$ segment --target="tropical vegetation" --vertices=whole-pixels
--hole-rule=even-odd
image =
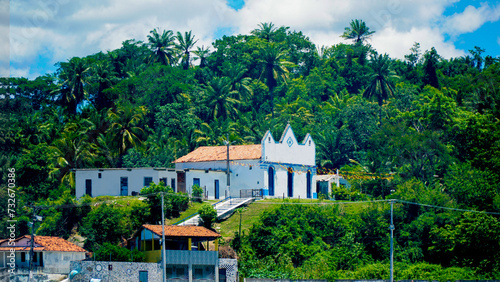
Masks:
[[[361,20],[353,20],[342,35],[344,43],[318,47],[303,32],[262,22],[251,33],[220,37],[209,46],[199,46],[192,32],[155,28],[147,36],[147,42],[130,39],[123,42],[120,48],[59,62],[57,71],[34,78],[0,78],[0,170],[0,237],[7,238],[7,177],[15,168],[17,236],[29,233],[34,204],[44,221],[35,223],[37,234],[69,237],[78,234],[86,238],[85,247],[105,256],[111,253],[130,254],[109,246],[131,235],[141,224],[159,222],[159,192],[165,193],[167,217],[175,218],[190,205],[188,195],[174,194],[170,187],[154,183],[142,191],[145,201],[113,200],[97,204],[87,197],[76,199],[74,195],[74,170],[83,168],[138,167],[171,167],[173,160],[203,145],[221,145],[228,139],[234,144],[256,144],[268,129],[277,137],[289,122],[300,140],[309,132],[317,144],[317,170],[319,174],[332,173],[339,169],[352,186],[334,188],[332,197],[339,201],[364,201],[356,205],[325,205],[325,200],[318,205],[275,205],[263,214],[252,228],[223,239],[228,243],[232,238],[239,258],[239,269],[245,277],[287,278],[361,279],[388,278],[390,208],[387,202],[365,203],[394,199],[396,279],[462,280],[500,278],[500,119],[500,58],[485,56],[485,50],[477,46],[462,57],[442,58],[437,49],[421,50],[417,41],[403,58],[393,58],[369,45],[374,32]]]

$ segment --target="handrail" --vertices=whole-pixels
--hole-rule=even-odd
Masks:
[[[199,214],[200,213],[196,212],[181,220],[172,224],[173,225],[177,225],[190,219]],[[230,197],[228,197],[217,202],[211,205],[214,207],[219,203],[223,202],[229,199],[231,199],[231,195]]]
[[[227,197],[211,205],[215,207],[216,205],[227,200],[233,198],[231,196]]]
[[[198,212],[197,212],[193,214],[192,214],[189,216],[179,221],[172,224],[173,225],[177,225],[188,220],[192,218],[198,214]]]

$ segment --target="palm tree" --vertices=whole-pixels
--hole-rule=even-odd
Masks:
[[[390,82],[391,78],[397,78],[395,72],[391,70],[391,62],[389,56],[386,54],[377,56],[372,54],[369,64],[370,69],[371,68],[372,72],[370,76],[371,81],[367,89],[363,92],[363,97],[370,99],[376,97],[379,107],[379,119],[381,124],[381,108],[385,100],[387,100],[389,96],[394,96],[394,88],[391,81]]]
[[[436,70],[437,70],[439,61],[441,57],[438,54],[435,48],[433,46],[430,51],[426,51],[424,55],[424,62],[423,66],[424,70],[424,75],[422,79],[422,82],[427,85],[430,85],[435,88],[439,88],[439,82]]]
[[[281,48],[277,48],[271,44],[262,50],[260,60],[259,58],[258,63],[261,67],[261,76],[264,76],[266,80],[266,85],[268,86],[271,105],[271,112],[273,118],[274,116],[274,90],[277,85],[279,80],[286,82],[288,78],[288,73],[287,66],[291,66],[292,63],[283,60],[286,54]]]
[[[94,97],[94,103],[97,110],[99,110],[110,107],[112,102],[103,92],[105,90],[112,87],[118,80],[115,73],[112,69],[111,65],[109,61],[97,61],[92,68],[93,73],[92,78],[97,85],[97,92]]]
[[[259,28],[251,31],[251,35],[252,34],[269,42],[270,42],[272,37],[274,33],[277,29],[272,22],[268,22],[270,23],[261,23],[257,26],[259,26]]]
[[[183,54],[182,57],[182,64],[184,69],[188,69],[190,64],[190,54],[191,50],[198,40],[194,40],[194,36],[191,35],[191,31],[184,33],[184,37],[180,32],[177,32],[176,38],[178,42],[177,47]]]
[[[249,100],[253,96],[253,91],[250,86],[251,78],[244,75],[247,73],[248,69],[241,64],[232,64],[223,70],[223,75],[231,78],[231,84],[233,89],[238,92],[240,101],[245,101]]]
[[[113,142],[118,148],[118,154],[121,156],[126,153],[129,148],[140,148],[145,137],[144,130],[139,126],[148,110],[143,106],[132,107],[134,106],[126,104],[124,105],[118,105],[116,111],[108,110],[108,117],[111,122],[110,130],[114,137]]]
[[[338,113],[343,112],[346,107],[350,104],[350,100],[352,100],[352,98],[348,92],[343,90],[343,91],[338,94],[336,92],[335,94],[330,96],[330,99],[322,103],[323,104],[319,107],[323,110],[323,112],[331,116],[335,116]]]
[[[67,124],[60,139],[55,140],[50,147],[51,151],[51,157],[56,164],[50,173],[51,177],[55,177],[61,181],[67,183],[73,188],[75,184],[74,174],[72,169],[85,167],[86,164],[90,164],[94,160],[95,154],[93,153],[97,147],[89,142],[86,134],[91,125],[89,121],[85,119],[83,119],[77,122]]]
[[[318,166],[329,169],[329,170],[339,168],[344,164],[348,163],[349,158],[348,158],[346,145],[342,141],[342,137],[339,131],[334,127],[331,129],[325,129],[316,136],[315,137],[317,149],[317,156]]]
[[[229,77],[214,77],[204,88],[205,100],[209,109],[211,110],[212,114],[211,114],[214,119],[221,117],[225,120],[225,119],[236,114],[237,110],[235,106],[241,102],[231,96],[237,95],[237,91],[232,89],[231,81]]]
[[[357,20],[352,20],[350,24],[350,27],[346,27],[344,33],[340,36],[346,39],[353,39],[356,44],[362,44],[363,41],[371,37],[371,35],[376,32],[374,31],[370,31],[363,20],[361,20],[355,19]]]
[[[175,45],[173,31],[171,30],[164,30],[160,36],[159,30],[155,28],[155,29],[150,31],[150,35],[148,35],[149,47],[154,53],[150,55],[149,60],[150,63],[158,62],[164,65],[171,65],[173,61],[174,57],[174,47]]]
[[[202,46],[201,48],[197,46],[197,50],[193,51],[194,54],[198,56],[199,57],[194,58],[196,61],[196,59],[200,59],[200,68],[207,66],[207,59],[210,54],[210,48]]]
[[[217,144],[218,143],[217,136],[216,136],[214,131],[211,126],[207,123],[202,123],[199,128],[193,130],[193,138],[195,139],[195,143],[199,146],[213,146]]]
[[[297,97],[296,101],[288,102],[284,97],[281,102],[276,105],[276,111],[277,113],[276,118],[278,122],[284,124],[292,120],[299,121],[304,124],[312,124],[314,116],[310,111],[311,105],[306,101],[300,97]]]
[[[59,77],[62,81],[58,90],[60,103],[67,108],[68,112],[72,114],[76,114],[77,108],[82,101],[87,98],[88,94],[85,87],[88,81],[88,72],[90,68],[88,66],[86,60],[78,57],[73,57],[68,62],[60,63],[59,73]]]

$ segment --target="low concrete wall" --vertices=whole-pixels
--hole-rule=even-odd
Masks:
[[[238,267],[237,260],[235,259],[228,259],[220,258],[219,261],[219,269],[226,269],[226,282],[237,282],[238,280]]]
[[[147,271],[148,281],[161,281],[163,278],[161,263],[148,263],[126,262],[89,261],[72,261],[70,264],[71,271],[70,276],[70,281],[84,281],[88,282],[91,278],[101,279],[104,281],[114,281],[135,282],[139,280],[139,271]],[[226,269],[226,282],[237,282],[238,276],[237,259],[219,259],[218,261],[219,269]],[[182,280],[174,280],[178,282]]]
[[[148,281],[161,281],[163,278],[161,264],[155,263],[120,262],[94,261],[72,261],[70,264],[71,271],[70,276],[70,281],[86,282],[93,278],[96,279],[101,279],[104,281],[113,281],[134,282],[139,281],[139,271],[147,271]]]

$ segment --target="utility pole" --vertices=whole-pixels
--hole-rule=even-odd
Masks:
[[[29,260],[29,273],[28,282],[33,278],[33,264],[34,248],[35,224],[36,218],[37,220],[36,212],[36,208],[34,205],[30,205],[31,208],[32,206],[33,211],[31,229],[30,247]]]
[[[394,280],[393,274],[394,268],[393,262],[394,256],[393,237],[393,233],[395,228],[393,222],[393,208],[394,200],[391,200],[391,218],[390,231],[391,235],[390,248],[390,282],[393,282]]]
[[[163,191],[159,193],[161,193],[162,213],[162,262],[163,278],[163,282],[166,282],[166,259],[165,240],[164,220],[164,193]]]
[[[230,160],[229,151],[231,141],[230,143],[229,139],[229,134],[227,134],[227,140],[223,142],[226,144],[227,148],[226,147],[227,155],[227,166],[226,170],[227,178],[227,190],[226,190],[229,195],[230,204],[231,206],[231,202],[230,185],[230,164],[229,162]]]

